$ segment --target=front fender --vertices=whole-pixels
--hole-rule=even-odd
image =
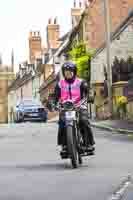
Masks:
[[[65,120],[65,125],[68,126],[68,125],[73,126],[74,124],[74,120]]]

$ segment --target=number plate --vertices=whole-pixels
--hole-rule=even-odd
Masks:
[[[37,117],[39,115],[36,113],[30,113],[29,116],[33,117]]]
[[[69,111],[65,113],[66,120],[67,119],[74,119],[72,120],[76,119],[76,112],[74,111]]]

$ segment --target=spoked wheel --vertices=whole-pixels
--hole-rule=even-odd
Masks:
[[[77,158],[77,152],[78,154],[77,149],[76,140],[75,140],[73,132],[73,127],[72,126],[68,126],[67,129],[67,140],[68,152],[71,159],[71,161],[73,168],[77,168],[78,167]]]
[[[79,164],[82,164],[83,163],[82,158],[82,157],[79,153],[78,155],[78,160]]]
[[[83,162],[81,154],[81,144],[83,143],[81,134],[79,130],[76,131],[78,131],[77,136],[78,134],[78,145],[77,143],[78,147],[78,160],[79,164],[82,164]]]

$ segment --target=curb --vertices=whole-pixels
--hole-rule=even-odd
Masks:
[[[91,126],[94,127],[99,128],[110,131],[115,132],[117,132],[123,134],[127,134],[129,136],[133,136],[133,131],[126,129],[113,128],[109,126],[107,126],[103,124],[104,125],[100,125],[93,123],[91,123]]]

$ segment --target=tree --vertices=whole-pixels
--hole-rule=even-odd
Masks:
[[[74,46],[71,51],[68,52],[69,58],[70,59],[72,60],[77,64],[78,74],[79,77],[88,80],[86,81],[90,81],[90,71],[91,63],[91,59],[95,51],[93,49],[89,49],[87,52],[85,44],[82,42],[80,42],[80,43]]]

